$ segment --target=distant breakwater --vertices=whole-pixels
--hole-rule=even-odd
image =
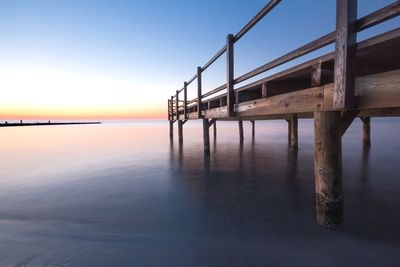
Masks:
[[[28,123],[24,122],[14,123],[4,122],[6,123],[0,123],[0,127],[9,127],[28,126],[40,126],[59,125],[73,125],[92,124],[99,124],[103,123],[98,121],[94,122],[52,122],[48,121],[50,122],[36,122]]]

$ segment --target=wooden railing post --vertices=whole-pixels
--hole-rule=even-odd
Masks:
[[[168,119],[170,122],[170,99],[168,99],[168,110],[167,108],[168,114]]]
[[[234,106],[235,102],[234,87],[234,36],[230,33],[227,37],[227,46],[226,44],[227,50],[227,111],[228,117],[230,117],[234,116]]]
[[[198,118],[201,118],[202,116],[201,112],[202,100],[202,69],[201,67],[197,67],[197,80],[198,84],[197,91],[198,98],[197,105]]]
[[[170,101],[170,109],[171,115],[170,116],[170,120],[174,120],[174,116],[173,113],[174,109],[173,104],[173,96],[171,96]]]
[[[355,67],[356,45],[357,44],[356,37],[356,30],[355,26],[357,19],[357,0],[337,0],[336,27],[336,35],[334,77],[334,86],[333,107],[337,109],[348,108],[353,108],[355,105]]]
[[[185,120],[188,119],[187,100],[187,82],[184,82],[184,105],[183,103],[184,109],[184,118]]]
[[[179,92],[180,91],[176,90],[176,120],[179,120]]]

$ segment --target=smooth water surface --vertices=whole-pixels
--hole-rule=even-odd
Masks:
[[[184,147],[169,142],[167,122],[110,123],[101,125],[55,126],[4,128],[0,130],[0,266],[400,266],[400,160],[400,119],[372,119],[372,148],[363,150],[361,123],[357,120],[345,135],[343,141],[343,155],[345,210],[345,224],[342,230],[328,230],[317,225],[314,219],[313,129],[312,120],[299,120],[299,152],[294,154],[287,147],[287,125],[285,121],[256,122],[256,139],[251,138],[250,123],[245,122],[245,138],[243,146],[239,144],[237,122],[218,122],[217,140],[211,139],[211,158],[203,157],[202,130],[199,122],[189,122],[184,125]]]

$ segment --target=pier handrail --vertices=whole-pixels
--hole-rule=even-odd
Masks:
[[[337,36],[341,34],[336,31],[331,32],[323,36],[304,45],[299,48],[269,62],[236,78],[228,76],[233,76],[233,45],[240,39],[270,12],[275,7],[282,1],[280,0],[272,0],[255,16],[235,35],[228,35],[227,44],[223,47],[202,67],[198,67],[198,71],[189,81],[185,82],[183,88],[176,91],[176,95],[171,97],[169,104],[173,107],[173,98],[176,99],[175,117],[179,120],[179,109],[183,107],[184,115],[185,119],[189,118],[187,110],[189,104],[197,103],[197,108],[198,116],[201,117],[201,100],[209,96],[216,94],[224,89],[229,88],[225,94],[227,97],[228,115],[233,111],[233,98],[229,95],[234,93],[233,85],[237,84],[259,75],[267,71],[305,55],[336,42],[344,36]],[[228,82],[214,89],[203,94],[201,86],[201,74],[226,52],[228,52],[227,59],[227,64]],[[400,15],[400,2],[399,0],[354,21],[354,34],[360,32]],[[198,97],[187,102],[187,86],[191,83],[198,78]],[[184,91],[184,98],[183,105],[179,107],[179,94]],[[358,0],[337,0],[341,5],[352,1],[356,2]],[[167,117],[173,119],[173,115],[174,108],[169,108],[170,113]],[[343,7],[347,10],[348,7]]]

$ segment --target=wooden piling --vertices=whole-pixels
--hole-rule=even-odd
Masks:
[[[169,136],[172,141],[173,138],[173,123],[174,123],[171,119],[169,122]]]
[[[291,120],[289,119],[284,119],[287,121],[288,125],[288,143],[290,147],[291,141]]]
[[[365,147],[369,147],[371,145],[370,128],[370,124],[371,118],[369,117],[364,117],[366,118],[361,118],[361,119],[363,123],[363,144]]]
[[[183,122],[182,120],[178,120],[178,129],[179,143],[183,143]]]
[[[239,129],[239,135],[240,143],[243,143],[244,138],[243,131],[243,122],[240,118],[238,121]]]
[[[213,131],[214,139],[216,139],[217,135],[217,133],[216,120],[213,124]]]
[[[203,133],[204,149],[204,153],[206,156],[210,155],[210,149],[209,132],[209,119],[203,119]]]
[[[328,112],[316,111],[314,115],[315,145],[315,155],[314,159],[315,167],[316,214],[316,219],[319,224],[328,227],[341,226],[343,219],[343,207],[342,184],[342,153],[340,127],[340,112],[334,111],[326,111]]]
[[[255,136],[255,121],[253,120],[250,121],[252,125],[252,137],[254,140]]]
[[[290,125],[289,123],[290,129],[290,145],[291,149],[297,150],[298,148],[298,118],[296,114],[290,118]]]

